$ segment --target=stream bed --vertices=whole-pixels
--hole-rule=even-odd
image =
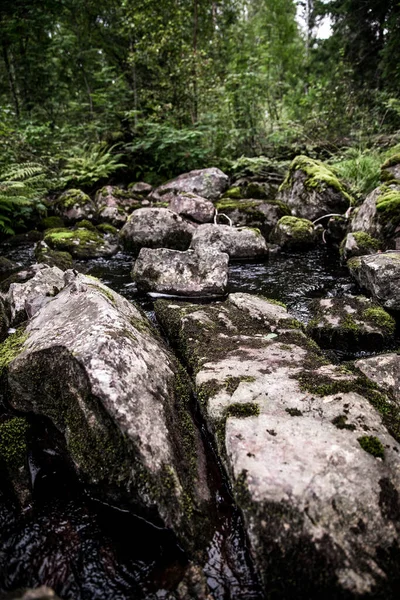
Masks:
[[[16,513],[0,485],[0,598],[6,598],[9,590],[46,584],[54,588],[63,600],[119,600],[175,598],[172,592],[184,575],[189,559],[170,531],[154,525],[141,516],[100,503],[86,491],[54,442],[54,433],[46,422],[37,422],[38,436],[29,444],[33,502],[22,515]],[[358,291],[345,268],[341,267],[337,255],[324,248],[318,248],[302,254],[272,254],[266,262],[237,262],[230,266],[229,292],[246,292],[263,295],[286,303],[290,311],[305,324],[310,319],[310,304],[315,297],[340,295]],[[204,572],[214,600],[256,600],[264,598],[247,547],[242,518],[234,503],[230,490],[201,417],[193,400],[193,413],[208,450],[208,470],[213,498],[213,518],[215,533],[208,548]],[[76,264],[76,269],[100,278],[107,285],[131,301],[137,301],[154,322],[151,298],[139,294],[130,277],[132,257],[121,253],[111,259],[99,259]],[[4,247],[2,254],[24,266],[35,262],[31,244],[17,247]],[[0,417],[8,408],[0,407]]]

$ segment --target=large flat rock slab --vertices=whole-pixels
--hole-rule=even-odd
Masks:
[[[327,363],[315,343],[308,339],[284,308],[259,297],[233,293],[226,301],[204,306],[166,301],[156,302],[156,313],[168,335],[194,376],[200,406],[244,515],[252,552],[264,582],[265,593],[277,598],[333,598],[378,597],[381,592],[393,597],[392,586],[396,576],[392,570],[389,554],[397,552],[400,529],[400,512],[396,509],[400,479],[400,445],[393,436],[399,433],[399,413],[389,399],[371,388],[361,374]]]

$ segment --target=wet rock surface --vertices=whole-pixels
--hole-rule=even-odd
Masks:
[[[375,300],[376,300],[385,308],[397,311],[400,310],[400,252],[387,252],[367,256],[363,256],[351,259],[348,264],[351,273],[361,287],[369,291]]]
[[[269,252],[265,240],[259,230],[244,228],[237,228],[226,225],[220,225],[206,224],[198,227],[194,232],[190,247],[198,252],[206,250],[209,248],[220,252],[227,253],[231,259],[240,258],[252,258],[265,255]]]
[[[229,256],[225,253],[210,249],[205,249],[197,251],[190,250],[183,252],[167,249],[151,249],[143,248],[134,264],[132,272],[132,277],[137,284],[139,290],[146,292],[156,292],[166,294],[174,294],[188,296],[208,296],[223,295],[226,291],[228,280],[228,268]]]
[[[179,306],[163,301],[156,302],[156,313],[185,362],[195,375],[197,393],[207,425],[213,434],[244,515],[253,553],[267,589],[275,589],[275,597],[317,597],[319,592],[331,598],[373,594],[385,588],[389,596],[397,580],[384,556],[396,549],[400,522],[397,512],[389,513],[385,494],[399,486],[399,444],[389,432],[383,416],[372,404],[366,380],[336,366],[327,364],[282,307],[245,294],[234,294],[224,303],[202,306],[183,304]],[[282,577],[282,560],[291,578]]]

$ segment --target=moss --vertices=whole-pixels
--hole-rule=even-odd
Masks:
[[[391,336],[394,335],[396,328],[396,322],[393,317],[386,312],[383,308],[379,307],[372,307],[363,311],[363,317],[367,320],[371,322],[375,325],[381,328],[386,334]]]
[[[78,228],[83,228],[92,231],[96,232],[96,228],[94,224],[88,220],[87,219],[83,219],[76,223],[75,227]]]
[[[293,175],[297,171],[303,171],[306,175],[305,185],[309,188],[322,192],[328,187],[332,188],[339,193],[352,205],[356,202],[346,189],[345,185],[338,179],[333,170],[320,161],[312,159],[303,155],[299,155],[291,163],[288,175],[280,188],[280,192],[291,187]]]
[[[242,194],[240,187],[236,186],[229,189],[223,194],[222,198],[225,199],[225,198],[232,199],[239,199],[243,197]]]
[[[245,418],[254,416],[258,416],[260,413],[260,408],[258,404],[251,402],[245,403],[232,403],[225,409],[224,413],[226,418],[231,417],[241,418]]]
[[[359,333],[361,329],[361,325],[357,324],[352,315],[348,314],[345,314],[341,320],[340,329],[346,332],[351,332],[355,334]]]
[[[215,203],[215,208],[222,212],[234,210],[239,210],[243,212],[247,212],[251,211],[252,212],[260,205],[259,201],[236,200],[232,199],[221,199]]]
[[[253,382],[256,380],[255,377],[249,376],[242,376],[238,377],[227,377],[225,380],[225,388],[227,392],[231,395],[235,392],[241,382]]]
[[[357,439],[357,440],[362,448],[367,452],[373,456],[378,457],[384,459],[384,448],[382,444],[378,438],[374,436],[363,436]]]
[[[359,248],[362,252],[364,250],[366,251],[373,250],[378,251],[381,247],[380,241],[366,233],[361,231],[356,231],[358,232],[353,232],[353,236],[355,239]]]
[[[290,416],[294,417],[298,417],[303,416],[303,412],[296,408],[286,408],[285,410]]]
[[[95,290],[102,295],[115,306],[116,302],[114,295],[112,291],[104,287],[94,284],[90,284],[89,282],[88,286]]]
[[[251,227],[246,227],[243,229],[251,231],[257,236],[255,237],[259,237],[261,236],[261,232],[259,228]]]
[[[28,337],[28,334],[25,333],[25,329],[22,327],[20,327],[15,334],[10,334],[8,338],[0,345],[0,377],[8,366],[21,352],[24,344]]]
[[[336,417],[330,422],[334,425],[339,429],[343,429],[351,431],[353,431],[357,428],[353,425],[347,423],[347,416],[345,415],[340,415]]]
[[[118,229],[107,223],[102,223],[97,226],[97,228],[98,230],[105,234],[116,235],[118,234]]]
[[[206,406],[210,398],[214,398],[224,387],[222,383],[215,379],[212,379],[205,382],[198,386],[197,391],[197,396],[202,406]]]
[[[90,197],[81,190],[77,189],[69,189],[62,194],[57,201],[57,203],[67,210],[71,208],[76,205],[81,206],[85,205],[91,202]]]
[[[64,271],[72,268],[73,264],[73,260],[71,254],[67,252],[53,250],[49,247],[38,245],[35,250],[35,256],[38,262],[46,264],[51,267],[55,266],[59,268]]]
[[[376,200],[376,206],[379,222],[387,229],[394,230],[400,222],[400,191],[384,185],[385,186],[381,186],[381,193]]]
[[[350,271],[354,271],[358,269],[360,267],[361,261],[360,257],[353,257],[347,261],[347,266]]]
[[[283,216],[278,222],[277,227],[279,228],[280,226],[289,229],[289,233],[292,239],[297,242],[308,242],[312,239],[314,232],[314,227],[311,221],[305,219],[289,216]]]
[[[63,219],[61,217],[57,216],[50,216],[45,218],[41,221],[40,228],[46,230],[46,229],[63,228],[65,224]]]
[[[49,230],[45,233],[44,242],[56,250],[60,250],[70,252],[73,257],[80,258],[86,258],[95,254],[104,243],[104,241],[100,234],[96,231],[92,231],[84,228],[73,229],[75,230],[65,229],[55,229]]]
[[[8,468],[17,469],[25,463],[27,451],[27,433],[29,429],[29,425],[25,418],[15,417],[0,424],[0,457],[5,463]]]
[[[287,305],[284,303],[275,299],[270,298],[262,295],[261,294],[257,294],[258,297],[266,301],[271,304],[275,305],[280,306],[285,309],[287,309]]]
[[[383,170],[399,164],[400,164],[400,153],[397,153],[387,159],[382,165],[381,168]]]

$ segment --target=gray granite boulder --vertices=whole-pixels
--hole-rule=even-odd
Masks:
[[[125,190],[116,186],[105,186],[98,191],[95,198],[96,210],[96,218],[98,222],[109,223],[117,227],[123,226],[132,212],[142,206],[140,199],[132,190]]]
[[[218,251],[227,253],[231,259],[240,258],[253,258],[266,255],[269,251],[265,240],[258,229],[242,228],[237,228],[226,225],[203,224],[199,226],[194,232],[190,248],[201,252],[206,249],[213,249]]]
[[[243,227],[256,228],[260,230],[264,238],[268,240],[271,232],[281,217],[291,215],[288,208],[283,202],[272,200],[222,198],[215,203],[215,207],[221,215],[227,215],[231,221],[233,225]]]
[[[364,296],[345,296],[338,298],[328,298],[316,299],[313,303],[311,309],[312,318],[308,324],[307,331],[322,348],[328,348],[353,353],[365,350],[376,350],[384,347],[393,342],[396,326],[395,320],[383,308]]]
[[[212,202],[195,194],[187,193],[169,193],[162,197],[162,200],[168,202],[168,208],[174,212],[197,223],[207,223],[212,222],[215,212],[215,208]]]
[[[77,189],[68,189],[59,196],[56,200],[53,207],[56,214],[61,217],[67,222],[74,223],[82,219],[94,219],[96,212],[96,206],[90,197],[81,190]]]
[[[177,346],[185,362],[195,375],[196,390],[203,416],[225,466],[238,503],[243,512],[251,549],[263,581],[266,594],[273,589],[277,598],[340,598],[389,596],[397,574],[392,569],[390,555],[399,547],[400,523],[396,500],[400,482],[400,445],[388,430],[395,431],[400,423],[399,413],[384,396],[371,394],[367,380],[360,375],[328,363],[282,306],[245,294],[232,294],[227,302],[206,305],[180,304],[163,300],[156,302],[156,313],[171,342]]]
[[[347,263],[351,273],[361,287],[369,291],[375,300],[376,300],[385,308],[397,311],[400,310],[400,252],[394,252],[393,251],[352,258]]]
[[[395,183],[388,183],[380,186],[371,192],[360,207],[356,210],[350,224],[350,230],[353,232],[361,231],[366,233],[373,237],[385,242],[386,247],[393,247],[395,238],[399,235],[398,228],[400,223],[400,219],[398,207],[400,204],[400,186]]]
[[[191,224],[187,222],[174,212],[166,208],[142,208],[135,211],[131,216],[120,232],[120,239],[124,247],[133,252],[138,254],[141,248],[168,248],[180,250],[188,250],[195,227]]]
[[[200,170],[195,170],[185,173],[155,189],[150,196],[156,200],[160,198],[165,194],[169,192],[178,193],[184,192],[198,195],[209,200],[215,200],[228,188],[229,179],[227,175],[217,168],[208,168]]]
[[[184,252],[168,249],[154,249],[142,248],[132,270],[132,277],[141,291],[188,296],[208,296],[223,295],[226,291],[228,280],[228,269],[229,255],[209,248],[199,251],[189,250]]]
[[[7,382],[7,399],[10,405],[21,413],[32,413],[48,417],[64,437],[69,455],[81,477],[102,497],[117,503],[137,505],[174,530],[187,546],[197,543],[195,532],[197,518],[201,520],[201,528],[206,531],[207,521],[202,511],[209,497],[202,444],[189,410],[190,388],[184,372],[146,318],[135,306],[93,278],[67,271],[64,275],[66,287],[30,320],[24,332],[13,340],[3,374]]]
[[[279,190],[279,198],[288,205],[293,215],[313,221],[325,215],[332,213],[342,214],[346,212],[353,200],[346,187],[326,164],[301,155],[295,158],[291,164],[288,175]]]

